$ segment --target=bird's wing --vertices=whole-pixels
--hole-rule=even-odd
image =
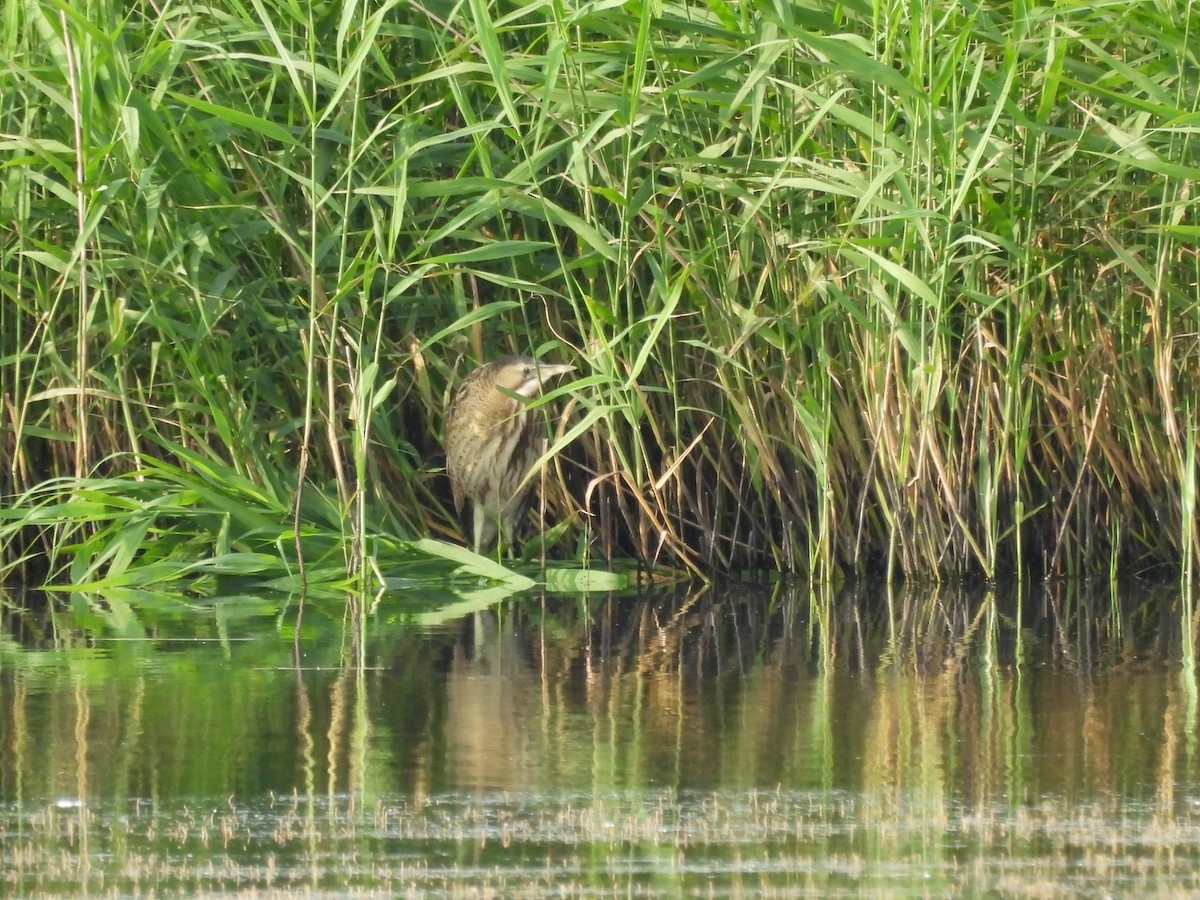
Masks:
[[[465,499],[465,491],[460,479],[452,477],[451,481],[452,495],[456,513],[461,514],[463,510]]]

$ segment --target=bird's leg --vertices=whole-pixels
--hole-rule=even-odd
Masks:
[[[476,554],[480,554],[483,544],[483,538],[486,522],[486,511],[482,508],[481,504],[473,503],[473,536],[474,540],[473,547]]]
[[[493,540],[498,541],[495,549],[494,558],[500,561],[504,534],[501,519],[492,516],[484,505],[475,502],[472,506],[473,516],[473,524],[474,552],[480,554],[492,544]]]

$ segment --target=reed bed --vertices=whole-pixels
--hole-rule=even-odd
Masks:
[[[544,493],[551,552],[567,558],[626,557],[702,572],[773,568],[814,577],[985,578],[1194,571],[1200,292],[1195,186],[1200,170],[1200,16],[1195,3],[1024,4],[642,3],[187,3],[87,1],[67,6],[35,2],[5,6],[0,71],[0,572],[56,583],[154,582],[170,564],[291,577],[314,559],[328,576],[361,581],[430,551],[417,537],[459,538],[440,468],[440,430],[454,385],[480,359],[518,351],[576,363],[580,377],[545,406],[553,450]]]

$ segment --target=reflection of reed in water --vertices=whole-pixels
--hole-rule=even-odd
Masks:
[[[1014,676],[1019,654],[1070,669],[1100,641],[1080,601],[1056,613],[1053,597],[1029,602],[1023,629],[1006,612],[1017,604],[991,593],[969,595],[947,588],[885,591],[872,598],[810,598],[781,590],[775,597],[730,591],[601,600],[508,604],[465,625],[448,672],[445,732],[445,784],[452,788],[499,791],[586,786],[591,792],[649,785],[690,788],[818,785],[867,792],[880,807],[925,822],[941,822],[962,802],[975,809],[1009,801],[1040,784],[1066,796],[1085,796],[1116,781],[1129,762],[1123,729],[1132,718],[1147,732],[1169,736],[1188,730],[1156,723],[1154,711],[1165,704],[1178,721],[1179,702],[1157,686],[1130,704],[1128,685],[1100,693],[1099,680],[1056,677],[1041,685],[1037,668]],[[1182,765],[1169,755],[1161,771]]]
[[[464,624],[471,637],[457,644],[446,681],[447,715],[445,735],[451,778],[462,788],[481,790],[515,790],[529,786],[530,764],[529,700],[536,695],[535,680],[523,651],[519,646],[511,619],[501,624],[491,611],[478,612]]]

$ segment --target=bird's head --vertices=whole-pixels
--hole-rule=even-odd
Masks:
[[[550,378],[576,370],[574,365],[544,363],[527,356],[513,356],[498,360],[493,364],[496,368],[495,385],[522,396],[530,398],[537,396],[540,392],[541,388]]]

